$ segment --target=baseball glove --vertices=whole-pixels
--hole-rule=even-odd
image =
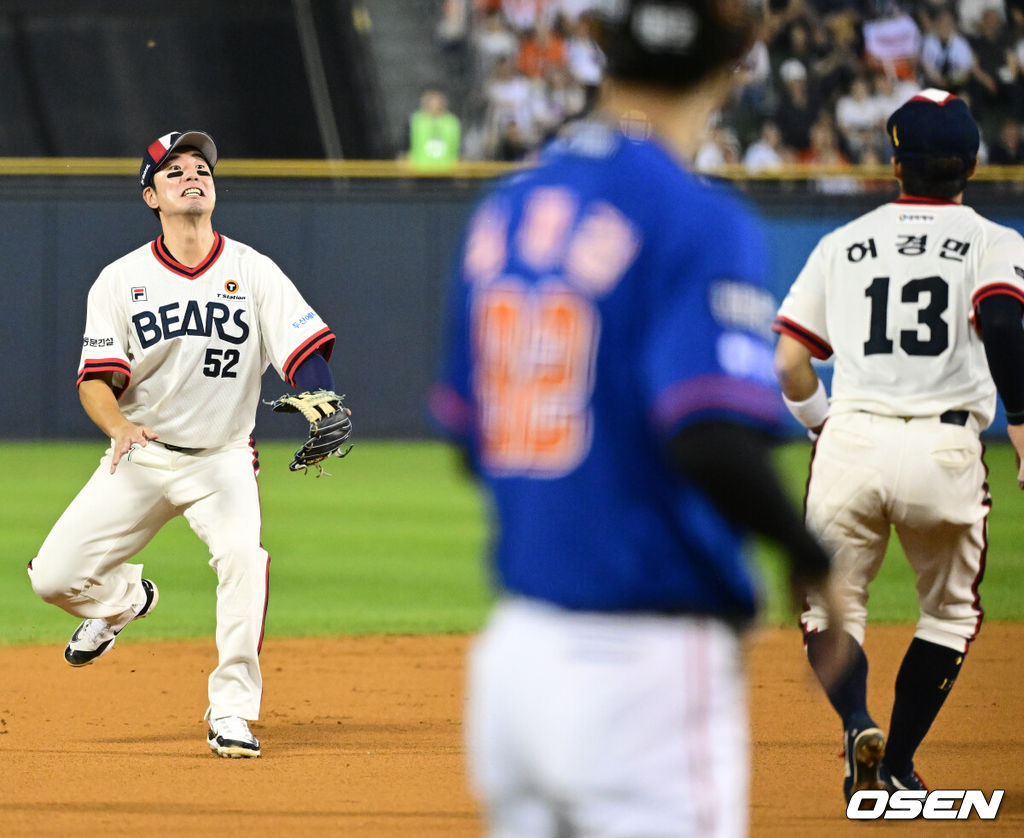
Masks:
[[[270,403],[274,412],[301,413],[310,423],[308,440],[297,450],[288,468],[293,471],[306,470],[310,466],[316,466],[319,475],[325,473],[321,462],[332,456],[345,457],[352,448],[351,443],[342,453],[341,448],[353,432],[350,413],[343,403],[344,396],[324,389],[312,392],[305,392],[295,395],[285,395]]]

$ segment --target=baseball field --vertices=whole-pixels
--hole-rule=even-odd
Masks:
[[[264,545],[271,553],[271,597],[262,656],[265,685],[262,719],[252,726],[264,745],[261,760],[216,760],[205,746],[206,679],[214,663],[214,578],[204,547],[181,519],[172,522],[138,557],[162,594],[156,612],[127,629],[110,657],[79,671],[66,666],[61,651],[77,620],[33,597],[24,569],[48,530],[97,464],[101,443],[17,443],[0,441],[0,526],[5,538],[0,583],[0,836],[52,836],[72,834],[198,836],[237,832],[253,836],[475,836],[482,828],[463,778],[460,722],[463,655],[490,602],[482,557],[487,537],[485,505],[445,447],[431,443],[364,442],[320,479],[286,471],[294,443],[260,446]],[[1016,488],[1012,450],[992,443],[986,454],[993,497],[987,568],[981,591],[987,619],[945,707],[919,754],[918,769],[933,788],[1006,790],[996,821],[850,823],[843,814],[840,725],[811,678],[778,577],[778,558],[766,547],[757,550],[765,585],[766,615],[749,642],[750,698],[754,740],[752,836],[840,836],[885,828],[888,835],[1024,834],[1024,667],[1024,596],[1024,494]],[[912,577],[895,543],[871,594],[869,701],[879,722],[887,722],[893,679],[917,617]],[[810,448],[797,442],[780,450],[779,459],[795,498],[801,496]]]

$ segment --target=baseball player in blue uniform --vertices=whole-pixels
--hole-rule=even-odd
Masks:
[[[854,665],[826,691],[843,724],[846,798],[863,789],[926,789],[913,759],[953,685],[983,618],[979,591],[988,546],[986,524],[991,502],[979,435],[994,419],[997,390],[1006,408],[1011,443],[1024,455],[1024,237],[983,217],[961,202],[976,163],[980,134],[965,102],[945,91],[928,88],[893,112],[887,124],[900,196],[830,233],[819,242],[782,304],[775,327],[780,334],[776,358],[781,385],[792,413],[819,436],[815,447],[807,495],[807,522],[833,550],[844,619],[830,622],[813,594],[801,618],[810,664],[818,671],[822,643],[832,648],[839,634],[854,646]],[[893,529],[915,574],[920,617],[897,676],[888,738],[868,711],[867,661],[862,647],[867,617],[868,587],[880,568]],[[830,400],[810,360],[836,358]]]
[[[759,223],[733,191],[704,182],[685,168],[702,126],[731,90],[734,64],[751,44],[755,18],[748,12],[714,0],[633,0],[603,14],[602,25],[610,72],[598,114],[571,127],[546,150],[539,166],[501,181],[471,217],[453,276],[446,355],[431,409],[493,498],[496,526],[493,561],[500,601],[470,656],[466,728],[470,775],[493,836],[738,836],[747,833],[749,738],[740,656],[740,631],[755,614],[758,596],[743,549],[751,530],[777,540],[789,553],[796,589],[826,589],[830,558],[808,533],[772,471],[766,439],[779,422],[783,407],[772,372],[771,324],[775,304],[765,285],[766,246]]]

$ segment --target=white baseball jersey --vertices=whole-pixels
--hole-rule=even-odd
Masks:
[[[774,329],[801,341],[819,360],[835,355],[830,415],[860,410],[888,416],[930,416],[954,409],[969,409],[981,429],[990,425],[994,414],[996,391],[987,367],[984,347],[973,325],[974,306],[990,294],[1009,293],[1024,302],[1024,239],[1016,231],[987,220],[968,207],[955,203],[906,198],[884,205],[835,230],[820,241],[783,302]]]
[[[131,422],[153,428],[163,442],[187,448],[212,448],[248,439],[254,426],[262,374],[270,363],[289,385],[296,369],[312,352],[320,350],[328,358],[336,337],[273,261],[247,246],[216,233],[214,246],[204,261],[193,269],[176,262],[160,238],[118,259],[103,270],[90,290],[78,383],[90,372],[114,372],[120,410]]]

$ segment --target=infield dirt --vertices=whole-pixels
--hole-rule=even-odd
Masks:
[[[294,640],[267,638],[263,649],[264,717],[252,727],[264,745],[260,760],[222,760],[211,755],[205,743],[206,678],[215,657],[212,642],[123,643],[107,658],[79,671],[65,665],[60,647],[0,647],[0,835],[39,838],[88,834],[108,836],[348,836],[363,838],[479,836],[482,824],[464,782],[461,740],[462,672],[467,636],[399,636]],[[1006,789],[997,821],[848,823],[841,792],[840,725],[811,678],[796,630],[762,630],[751,636],[749,666],[754,749],[751,836],[835,838],[885,829],[885,835],[1024,835],[1024,668],[1021,664],[1024,625],[988,624],[974,644],[955,689],[918,756],[918,769],[933,788]],[[913,626],[870,626],[866,647],[871,663],[869,701],[879,723],[888,720],[893,680]]]

